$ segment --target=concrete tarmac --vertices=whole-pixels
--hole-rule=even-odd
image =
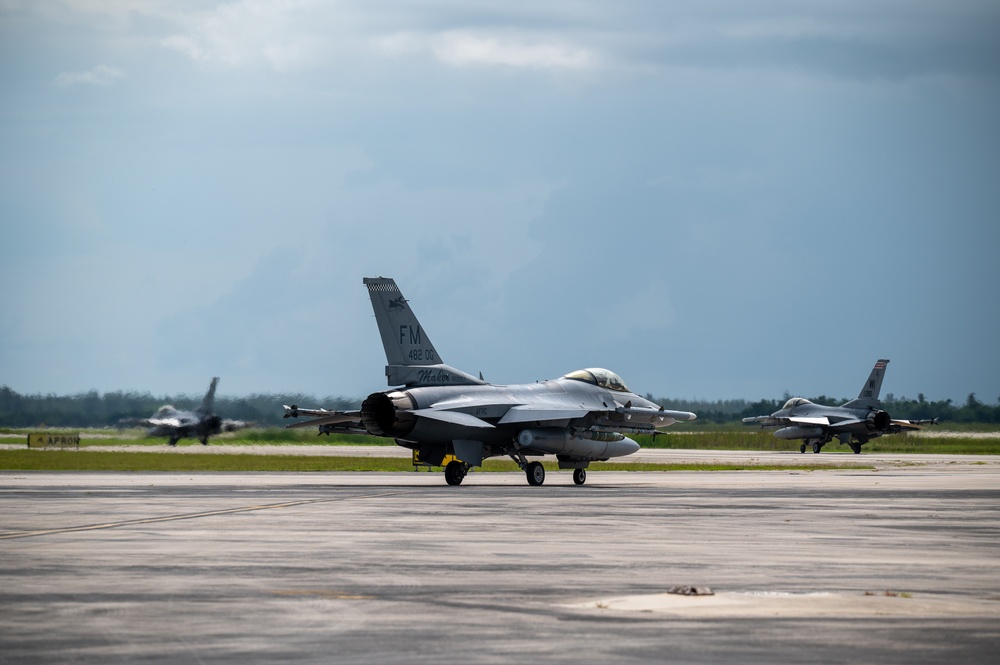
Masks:
[[[591,472],[585,486],[574,486],[568,472],[550,472],[543,487],[528,487],[522,474],[471,473],[461,487],[447,487],[441,473],[0,473],[0,662],[166,662],[445,663],[542,662],[995,663],[1000,649],[1000,474],[992,457],[857,470],[660,473]],[[715,596],[665,595],[675,585],[711,587]]]

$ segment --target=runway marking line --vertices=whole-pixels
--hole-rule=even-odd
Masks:
[[[274,504],[248,506],[195,513],[129,520],[98,524],[31,531],[16,531],[0,533],[0,540],[24,538],[65,533],[99,530],[146,524],[193,519],[230,514],[286,508],[358,498],[370,499],[396,495],[400,492],[391,492],[364,496],[336,497],[304,500]]]
[[[298,597],[315,597],[332,599],[351,600],[361,600],[374,599],[376,596],[354,594],[333,590],[275,590],[271,592],[276,595]]]

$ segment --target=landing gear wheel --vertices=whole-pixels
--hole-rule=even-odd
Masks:
[[[850,446],[854,454],[860,454],[861,452],[861,444],[857,443],[851,443]]]
[[[448,463],[445,468],[445,477],[446,481],[449,485],[456,486],[461,484],[467,472],[465,464],[459,461],[453,460]]]
[[[526,468],[526,474],[529,485],[534,486],[540,486],[544,483],[545,475],[545,470],[541,462],[536,461],[528,464]]]
[[[573,480],[576,485],[582,485],[585,483],[587,474],[585,469],[580,468],[574,470],[573,475]]]
[[[806,445],[803,443],[800,447],[800,453],[802,453],[804,454],[806,450]]]
[[[813,453],[817,454],[820,453],[822,445],[818,443],[813,443],[812,446]]]

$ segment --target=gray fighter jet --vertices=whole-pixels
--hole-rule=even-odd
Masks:
[[[168,437],[169,446],[175,446],[180,439],[188,437],[198,439],[203,445],[207,445],[209,437],[225,431],[234,431],[248,425],[244,421],[224,420],[213,413],[214,395],[219,378],[214,376],[200,406],[196,411],[180,411],[171,405],[165,405],[159,408],[150,419],[139,420],[139,424],[150,428],[147,432],[147,437]]]
[[[801,454],[810,443],[814,453],[819,453],[824,445],[836,437],[840,439],[840,443],[849,445],[855,454],[860,454],[862,445],[877,437],[906,430],[919,430],[921,425],[936,423],[936,420],[893,420],[887,412],[880,410],[879,394],[888,359],[880,359],[876,363],[857,398],[837,407],[818,405],[804,398],[798,397],[789,399],[781,409],[767,416],[744,418],[744,424],[758,424],[762,427],[781,427],[773,433],[778,438],[790,440],[802,439]]]
[[[445,478],[449,485],[459,485],[472,467],[479,466],[489,457],[508,456],[526,473],[529,485],[543,485],[546,473],[540,461],[528,461],[529,457],[556,454],[560,469],[573,469],[574,483],[583,485],[590,462],[628,455],[639,450],[639,445],[625,434],[655,434],[658,428],[697,418],[694,413],[670,411],[630,391],[618,375],[605,369],[593,368],[574,371],[558,379],[515,385],[493,385],[444,363],[392,278],[365,278],[388,363],[386,367],[387,384],[400,387],[369,395],[357,411],[332,411],[285,406],[285,418],[310,417],[314,418],[288,427],[318,426],[321,433],[360,433],[393,438],[398,445],[418,452],[420,461],[438,466],[450,457],[445,467]]]

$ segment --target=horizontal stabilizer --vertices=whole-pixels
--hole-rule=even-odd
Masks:
[[[439,421],[468,427],[487,428],[495,428],[493,425],[481,419],[466,413],[458,411],[439,410],[431,408],[429,409],[420,409],[410,412],[414,415]]]

